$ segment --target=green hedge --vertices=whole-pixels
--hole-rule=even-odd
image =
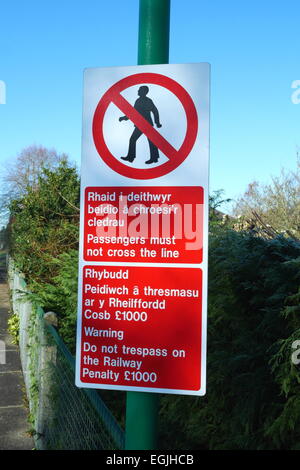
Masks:
[[[247,234],[226,229],[210,237],[208,316],[208,359],[207,370],[208,376],[207,395],[203,398],[163,396],[162,402],[161,421],[162,425],[161,440],[167,447],[189,449],[283,449],[300,448],[300,415],[299,370],[291,361],[291,344],[294,339],[300,339],[299,281],[300,277],[300,244],[282,237],[270,241]]]

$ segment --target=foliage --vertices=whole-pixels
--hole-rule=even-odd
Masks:
[[[18,269],[24,274],[29,283],[33,281],[40,282],[50,282],[57,273],[57,263],[53,260],[62,253],[78,248],[78,229],[79,211],[77,207],[79,203],[79,179],[75,168],[68,165],[67,161],[63,161],[56,170],[50,170],[44,169],[38,179],[38,188],[29,188],[24,196],[12,202],[10,206],[11,218],[11,227],[10,248]]]
[[[279,237],[270,241],[244,232],[236,233],[228,228],[210,237],[208,314],[208,376],[207,395],[203,398],[163,396],[161,414],[162,429],[161,440],[167,448],[220,449],[249,449],[296,448],[300,443],[298,431],[291,433],[291,429],[298,429],[300,424],[299,392],[297,388],[299,381],[299,372],[290,362],[290,340],[299,333],[299,298],[299,266],[294,260],[300,256],[300,245],[293,240]],[[284,363],[280,357],[282,344],[280,338],[286,343]],[[290,311],[292,301],[296,310]],[[282,393],[284,389],[290,398]]]
[[[300,159],[298,155],[297,165],[295,171],[288,171],[282,170],[280,177],[273,177],[270,184],[263,184],[255,181],[248,185],[246,192],[237,200],[236,205],[233,211],[234,215],[240,217],[240,221],[239,226],[243,228],[250,228],[255,231],[271,238],[280,234],[300,240]]]
[[[285,399],[284,406],[268,432],[278,446],[278,443],[286,448],[289,446],[292,433],[293,439],[292,449],[300,450],[300,432],[299,428],[300,418],[300,403],[299,386],[300,382],[299,365],[295,364],[291,360],[291,355],[295,350],[293,346],[294,341],[299,341],[300,337],[300,287],[297,292],[287,297],[284,308],[282,313],[286,322],[290,325],[290,334],[284,339],[279,340],[277,344],[278,349],[271,362],[274,373],[282,395]],[[300,275],[300,259],[299,257],[287,262],[295,271],[295,276],[299,285]]]
[[[58,273],[52,278],[51,282],[44,283],[35,280],[31,282],[31,288],[33,293],[29,299],[36,304],[41,306],[45,312],[50,311],[56,312],[58,316],[58,324],[59,332],[66,344],[73,353],[75,352],[76,336],[77,300],[78,264],[78,250],[70,250],[59,255],[58,257],[51,260],[52,269]]]
[[[228,199],[223,199],[224,190],[217,190],[212,193],[209,197],[209,233],[210,235],[215,233],[226,228],[232,228],[235,221],[233,218],[224,213],[219,210],[225,204],[231,202],[231,199],[227,198]]]
[[[76,314],[78,238],[79,210],[79,180],[76,169],[63,160],[55,170],[43,169],[38,179],[38,187],[28,187],[25,196],[11,202],[10,209],[11,214],[10,235],[10,250],[13,255],[16,266],[25,276],[34,301],[39,304],[47,310],[53,310],[59,314],[61,332],[69,345],[74,345]]]
[[[42,146],[33,145],[23,149],[15,158],[14,158],[6,163],[2,178],[1,187],[1,192],[0,213],[5,218],[7,217],[9,204],[10,202],[23,196],[26,194],[29,188],[34,190],[38,187],[39,179],[43,168],[51,169],[53,170],[58,167],[61,162],[68,159],[66,155],[57,153],[54,149],[48,149]]]
[[[12,343],[14,344],[18,344],[19,342],[19,316],[16,314],[12,314],[8,319],[8,331],[12,337]]]
[[[53,149],[48,149],[42,146],[32,145],[22,150],[13,160],[6,163],[6,171],[3,178],[4,182],[9,190],[14,199],[23,195],[27,192],[28,188],[32,188],[35,189],[38,185],[38,179],[41,173],[41,168],[53,169],[57,167],[63,159],[65,161],[68,157],[64,154],[59,154]]]

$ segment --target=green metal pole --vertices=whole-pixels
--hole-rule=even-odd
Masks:
[[[139,21],[138,64],[140,65],[168,63],[169,57],[169,40],[170,18],[170,0],[140,0]],[[159,405],[159,394],[143,392],[127,392],[126,417],[125,450],[151,450],[156,448],[157,444],[158,411]]]
[[[157,442],[158,412],[159,398],[159,394],[143,392],[127,392],[126,415],[125,447],[126,450],[152,450],[156,448]]]
[[[169,41],[170,19],[170,0],[140,0],[139,23],[138,59],[138,64],[140,65],[169,63]]]

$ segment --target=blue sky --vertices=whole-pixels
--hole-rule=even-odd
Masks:
[[[235,198],[244,191],[251,181],[269,182],[270,175],[278,175],[282,167],[295,169],[297,146],[300,146],[300,106],[292,103],[292,82],[300,79],[299,29],[300,1],[256,0],[249,1],[221,0],[206,2],[199,0],[171,0],[170,63],[210,62],[211,66],[211,142],[210,191],[224,189],[226,197]],[[70,158],[80,165],[83,69],[87,67],[102,67],[136,65],[139,0],[99,0],[73,1],[67,0],[21,1],[13,0],[0,6],[0,79],[7,83],[6,105],[0,105],[0,164],[11,159],[23,148],[33,144],[40,144],[69,154]]]

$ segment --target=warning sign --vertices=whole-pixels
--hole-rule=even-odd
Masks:
[[[209,64],[189,64],[185,65],[158,65],[85,70],[82,146],[80,236],[76,373],[76,386],[83,387],[200,395],[205,394],[206,380],[206,315],[207,293],[209,103]]]
[[[83,303],[81,377],[82,382],[98,384],[99,380],[104,384],[115,384],[129,386],[138,386],[143,385],[165,389],[183,389],[200,390],[200,375],[199,360],[201,349],[201,294],[202,274],[200,269],[162,268],[155,274],[155,268],[131,267],[109,267],[88,265],[83,268]]]
[[[145,190],[138,187],[126,187],[122,188],[108,187],[86,187],[85,195],[84,260],[89,261],[128,261],[157,263],[158,262],[173,262],[198,264],[202,262],[203,242],[203,187],[190,187],[188,192],[185,187],[149,187]]]
[[[103,95],[96,109],[93,121],[93,134],[95,145],[101,158],[115,171],[130,178],[141,179],[150,179],[165,175],[178,167],[189,154],[195,142],[198,126],[198,120],[195,106],[190,96],[182,86],[174,80],[160,74],[148,73],[139,73],[125,78],[116,83]],[[146,96],[149,91],[149,85],[139,86],[138,91],[139,97],[134,108],[121,94],[123,90],[134,85],[138,85],[143,83],[160,85],[173,93],[181,103],[186,115],[186,134],[181,147],[177,150],[153,127],[151,113],[153,113],[157,127],[161,127],[158,111],[152,100]],[[135,142],[143,134],[148,138],[150,150],[150,157],[146,164],[158,164],[157,166],[145,169],[138,169],[125,165],[111,154],[107,146],[103,133],[103,122],[106,111],[110,103],[114,103],[124,114],[119,120],[130,119],[135,126],[134,130],[130,139],[128,154],[123,160],[132,163],[136,157],[135,152]],[[160,165],[158,149],[162,151],[169,161]]]

